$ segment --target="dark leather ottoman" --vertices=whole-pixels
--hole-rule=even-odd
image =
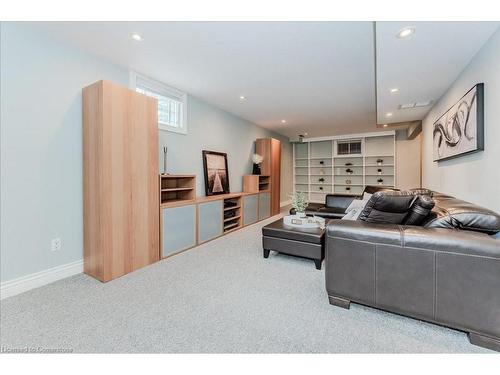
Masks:
[[[263,240],[263,257],[267,259],[271,250],[286,254],[308,258],[314,260],[317,269],[321,270],[322,262],[324,258],[324,247],[325,229],[302,229],[285,225],[282,218],[262,228]]]

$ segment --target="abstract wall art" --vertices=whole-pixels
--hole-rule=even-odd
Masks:
[[[437,162],[475,152],[484,150],[484,83],[479,83],[474,86],[433,124],[433,160]]]

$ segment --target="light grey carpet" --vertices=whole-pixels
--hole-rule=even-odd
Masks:
[[[5,300],[1,302],[1,346],[8,347],[72,348],[76,352],[183,352],[188,353],[211,352],[222,353],[245,352],[284,353],[437,352],[488,352],[469,343],[465,333],[355,304],[348,310],[332,306],[328,302],[324,284],[324,271],[315,270],[313,261],[272,253],[268,260],[262,258],[261,227],[272,219],[238,231],[105,284],[84,275],[78,275]]]

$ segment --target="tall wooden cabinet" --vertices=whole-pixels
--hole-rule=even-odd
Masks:
[[[270,186],[271,194],[270,198],[271,204],[271,215],[279,214],[280,210],[280,181],[281,159],[281,143],[279,140],[272,138],[260,138],[256,140],[256,153],[264,157],[261,167],[261,174],[263,175],[270,176]]]
[[[157,100],[105,81],[99,81],[83,89],[83,169],[84,191],[84,272],[102,281],[108,281],[159,260],[159,220],[158,151]]]

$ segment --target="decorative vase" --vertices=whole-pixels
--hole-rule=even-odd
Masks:
[[[306,216],[305,212],[296,212],[296,213],[295,215],[300,218],[305,218]]]
[[[252,174],[255,175],[261,175],[261,169],[259,164],[255,164],[254,162],[253,167],[253,169]]]

